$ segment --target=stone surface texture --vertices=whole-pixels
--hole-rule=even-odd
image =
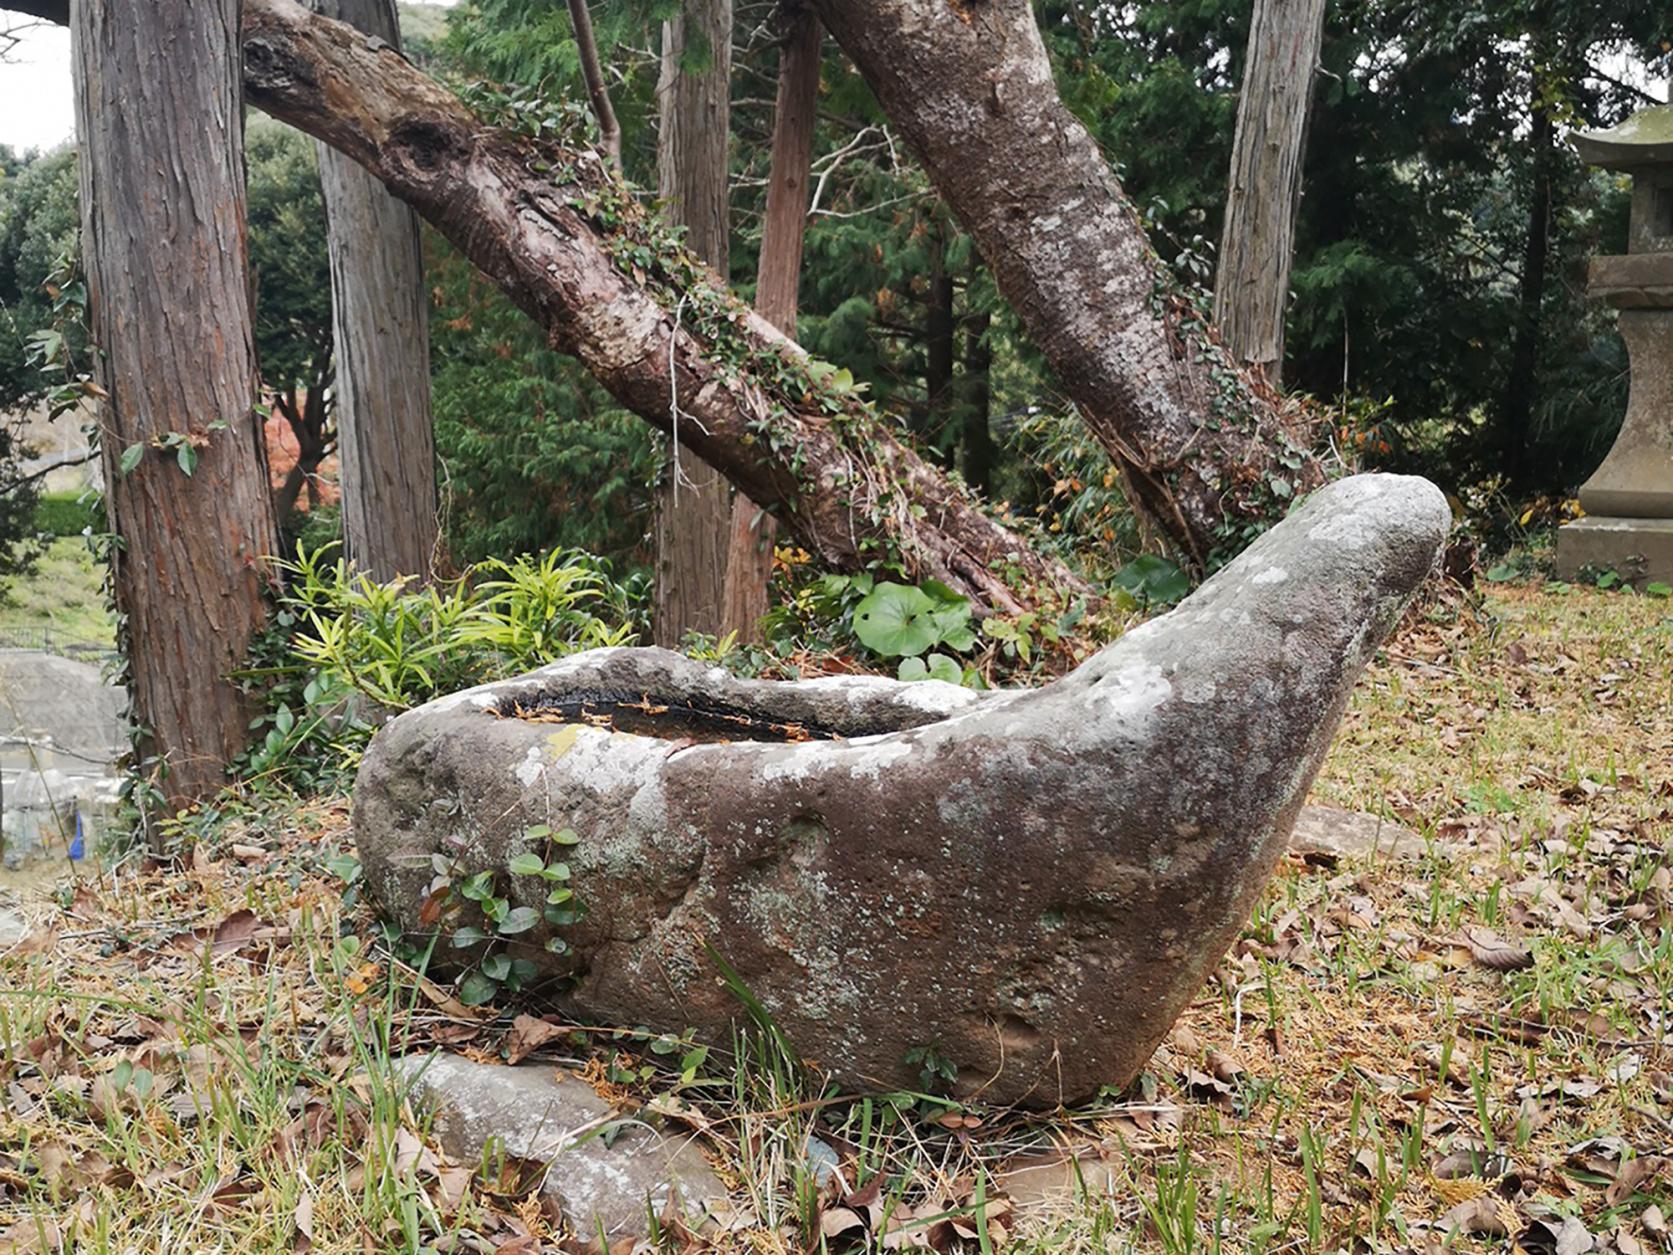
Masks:
[[[1657,518],[1641,519],[1591,516],[1566,524],[1559,529],[1557,549],[1557,573],[1561,579],[1574,580],[1588,567],[1594,572],[1609,569],[1632,579],[1635,583],[1658,582],[1673,584],[1673,519]]]
[[[540,1192],[556,1201],[567,1229],[583,1243],[595,1243],[602,1233],[609,1248],[624,1237],[646,1237],[651,1213],[663,1218],[672,1204],[679,1207],[694,1230],[705,1222],[709,1209],[728,1195],[694,1140],[660,1131],[624,1113],[617,1113],[584,1082],[546,1065],[527,1063],[512,1067],[478,1063],[450,1054],[403,1057],[395,1066],[411,1084],[414,1107],[431,1112],[440,1145],[454,1161],[471,1167],[499,1153],[549,1165]],[[598,1130],[619,1121],[622,1125],[607,1142]]]
[[[415,934],[440,866],[498,872],[501,893],[538,910],[547,884],[505,869],[532,845],[530,825],[571,826],[581,841],[566,852],[575,890],[592,910],[578,925],[536,928],[512,940],[512,953],[541,965],[553,1004],[599,1021],[697,1031],[722,1044],[744,1013],[714,958],[725,960],[801,1055],[854,1087],[917,1087],[916,1047],[956,1065],[958,1094],[1045,1107],[1131,1080],[1240,928],[1278,858],[1358,675],[1435,562],[1452,521],[1443,495],[1423,479],[1366,474],[1323,488],[1172,612],[1135,629],[1058,681],[1034,690],[978,694],[946,685],[851,677],[782,684],[744,681],[661,650],[621,649],[582,653],[527,676],[448,697],[394,719],[368,748],[357,785],[355,824],[368,883],[385,907]],[[512,704],[585,693],[710,702],[825,727],[844,739],[699,744],[498,715]],[[555,956],[542,946],[555,933],[571,948]],[[466,910],[442,925],[481,924]]]
[[[1619,316],[1619,327],[1628,349],[1630,362],[1629,401],[1620,431],[1604,462],[1579,490],[1579,499],[1588,514],[1624,518],[1673,518],[1673,298],[1664,309],[1623,309]]]
[[[1347,859],[1378,858],[1410,859],[1420,857],[1426,852],[1427,843],[1420,834],[1394,821],[1372,814],[1325,805],[1307,805],[1301,810],[1290,836],[1290,848],[1297,853],[1331,855]]]
[[[1646,108],[1609,130],[1575,135],[1575,145],[1586,163],[1631,173],[1633,184],[1627,254],[1593,258],[1588,293],[1620,310],[1619,327],[1630,357],[1629,401],[1619,434],[1604,461],[1579,490],[1580,504],[1592,518],[1559,529],[1558,573],[1570,579],[1587,566],[1611,569],[1640,582],[1673,579],[1673,537],[1662,523],[1673,519],[1673,104]]]

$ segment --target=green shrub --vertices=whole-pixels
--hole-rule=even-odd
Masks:
[[[575,651],[633,642],[644,596],[636,584],[616,584],[603,561],[574,551],[483,562],[454,582],[416,588],[407,580],[380,583],[353,569],[333,548],[300,551],[296,561],[282,564],[292,581],[283,603],[297,621],[290,648],[297,659],[326,680],[391,709],[403,709],[445,693],[533,668]]]
[[[574,550],[484,562],[454,581],[423,588],[406,579],[380,583],[353,569],[334,543],[319,549],[300,547],[295,561],[278,563],[289,579],[271,628],[254,646],[241,682],[263,690],[263,710],[252,723],[256,741],[239,766],[246,782],[279,784],[303,792],[332,787],[353,771],[380,711],[400,710],[466,687],[523,672],[582,649],[633,643],[648,611],[647,581],[639,575],[617,583],[604,560]]]
[[[89,527],[96,531],[103,531],[105,523],[101,504],[97,494],[73,492],[46,494],[40,496],[35,513],[35,527],[38,532],[57,537],[79,537]]]

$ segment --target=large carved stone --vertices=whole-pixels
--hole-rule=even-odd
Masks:
[[[697,1031],[722,1043],[744,1011],[714,957],[733,970],[800,1054],[852,1086],[918,1086],[917,1047],[957,1065],[957,1093],[1042,1107],[1129,1082],[1237,933],[1280,853],[1356,678],[1434,562],[1451,523],[1444,497],[1423,479],[1368,474],[1324,488],[1174,611],[1129,633],[1062,679],[1035,690],[981,694],[937,683],[837,677],[798,683],[749,682],[658,649],[585,652],[521,678],[454,695],[403,715],[381,731],[366,754],[356,791],[356,829],[369,886],[406,929],[426,932],[445,903],[444,929],[483,921],[451,892],[466,873],[490,871],[512,905],[541,909],[550,882],[509,868],[526,851],[551,859],[542,828],[572,828],[581,839],[566,851],[572,886],[591,912],[576,925],[540,925],[503,943],[551,978],[535,995],[594,1021]],[[588,714],[613,716],[614,728],[590,726]]]

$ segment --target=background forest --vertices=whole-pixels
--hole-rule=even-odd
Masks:
[[[1550,516],[1609,448],[1625,405],[1626,361],[1610,312],[1584,299],[1585,258],[1625,249],[1625,180],[1583,168],[1563,136],[1570,129],[1609,125],[1648,101],[1630,72],[1668,59],[1653,4],[1412,3],[1407,0],[1331,0],[1306,150],[1284,380],[1338,413],[1339,438],[1368,465],[1421,471],[1455,494],[1496,544]],[[1131,558],[1137,541],[1104,454],[1079,423],[970,246],[844,56],[825,42],[798,337],[815,355],[843,365],[941,461],[1108,570]],[[623,574],[648,567],[657,440],[426,227],[434,405],[446,544],[454,564],[562,547],[596,552]],[[1103,6],[1037,4],[1064,98],[1096,136],[1180,277],[1201,290],[1212,281],[1250,6],[1233,0]],[[330,448],[330,280],[312,140],[254,113],[249,124],[250,225],[263,377],[276,412],[312,428],[316,458]],[[74,153],[0,153],[0,411],[37,403],[54,385],[60,332],[71,354],[81,349],[48,280],[77,242]],[[522,98],[584,98],[573,35],[564,8],[539,0],[480,0],[451,9],[404,5],[411,57],[445,77],[517,84]],[[777,56],[771,3],[739,4],[732,90],[731,281],[746,296],[756,275]],[[637,184],[655,186],[657,29],[668,4],[604,5],[597,30],[624,136],[624,167]],[[37,526],[27,490],[9,493],[0,532],[21,559]],[[289,521],[320,541],[332,528],[329,508]]]

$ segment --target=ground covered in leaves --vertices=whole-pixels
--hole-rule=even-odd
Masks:
[[[1363,683],[1316,792],[1319,799],[1383,815],[1424,838],[1402,857],[1295,855],[1281,868],[1242,938],[1131,1091],[1050,1119],[958,1106],[923,1095],[853,1096],[825,1092],[758,1040],[703,1057],[672,1039],[585,1029],[501,1008],[469,1009],[390,950],[355,888],[345,801],[235,805],[191,825],[198,838],[179,867],[130,862],[32,893],[19,905],[32,930],[0,959],[0,1251],[540,1251],[558,1248],[567,1221],[530,1190],[539,1173],[449,1163],[391,1075],[392,1056],[442,1046],[485,1060],[527,1056],[576,1071],[628,1112],[695,1135],[735,1190],[733,1211],[703,1236],[664,1227],[656,1246],[734,1250],[1297,1251],[1450,1249],[1634,1255],[1667,1247],[1673,1173],[1673,1057],[1665,1043],[1673,986],[1673,882],[1664,847],[1673,829],[1673,603],[1559,586],[1494,587],[1479,608],[1453,601],[1409,622]]]

